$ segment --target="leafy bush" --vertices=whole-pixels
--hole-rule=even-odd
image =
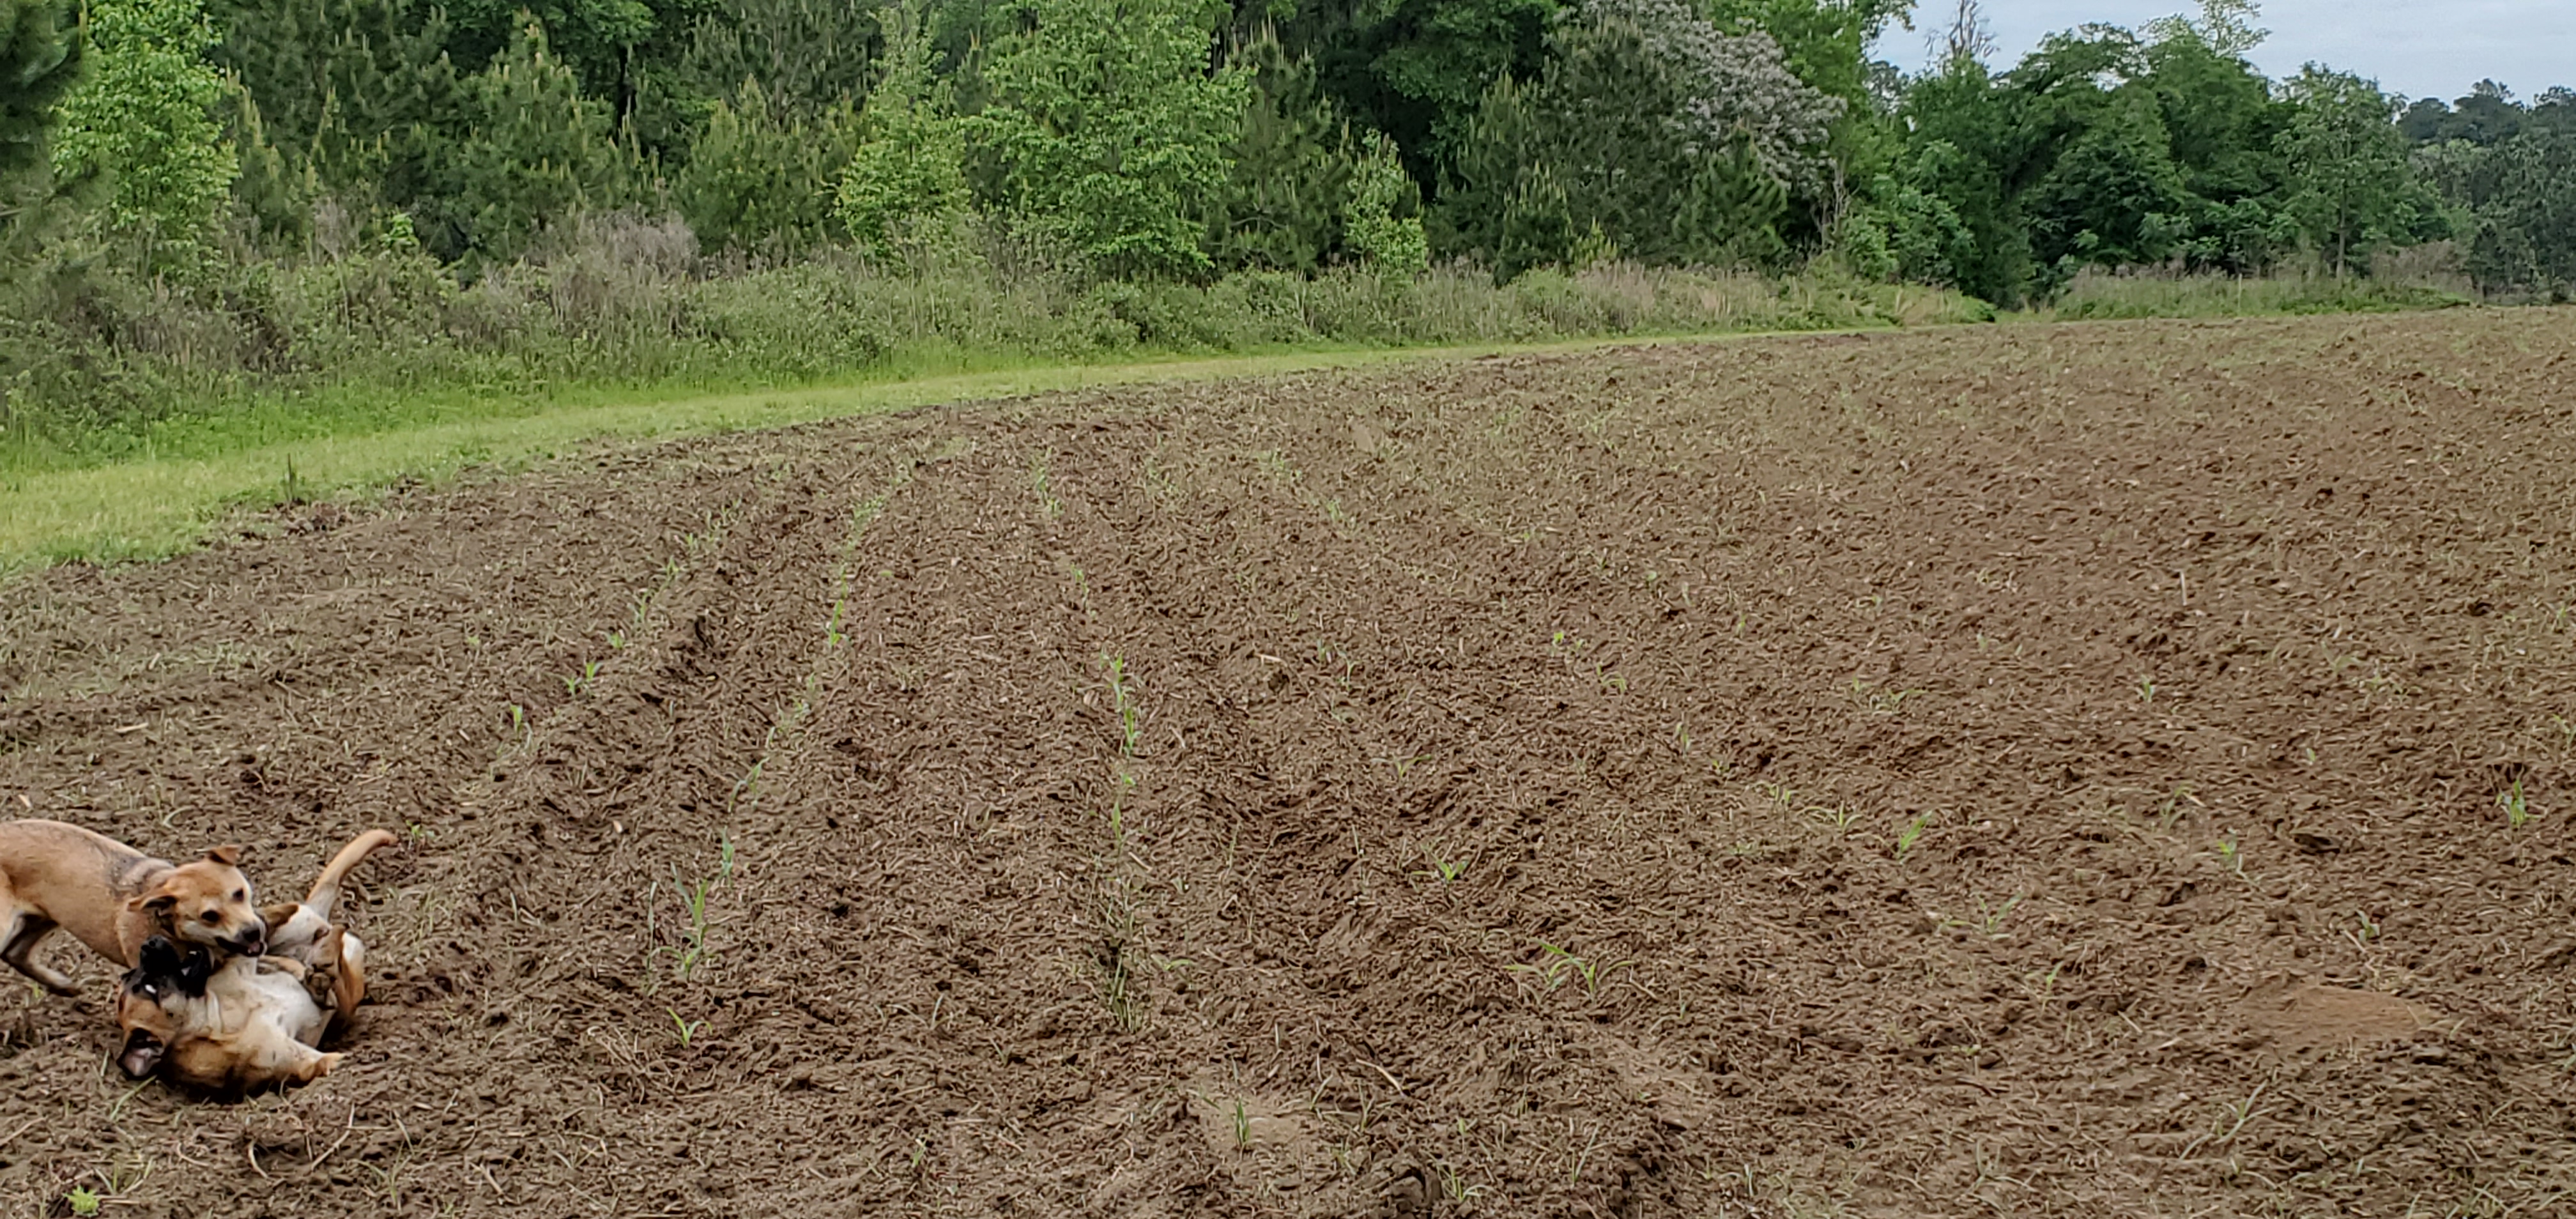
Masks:
[[[142,242],[154,266],[183,262],[200,252],[238,171],[237,160],[213,114],[226,86],[204,54],[219,40],[199,0],[95,0],[87,6],[87,33],[95,49],[89,78],[62,98],[51,154],[54,173],[65,180],[99,174],[110,184],[103,219],[111,230]]]
[[[1196,217],[1224,192],[1228,174],[1227,150],[1249,99],[1249,73],[1237,65],[1208,70],[1207,8],[1181,0],[1028,0],[1029,26],[1001,39],[982,75],[993,96],[986,109],[966,120],[971,139],[1001,167],[995,204],[1019,225],[1064,243],[1106,274],[1118,276],[1194,275],[1210,268]]]

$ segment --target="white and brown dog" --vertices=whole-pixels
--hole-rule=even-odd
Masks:
[[[230,954],[182,945],[165,936],[147,936],[118,994],[118,1017],[124,1036],[118,1063],[130,1077],[141,1078],[163,1069],[175,1081],[202,1089],[244,1093],[318,1079],[335,1068],[343,1056],[317,1049],[334,1024],[347,1022],[364,996],[364,945],[331,922],[340,884],[357,863],[396,838],[377,829],[352,841],[332,859],[300,905],[275,907],[264,914],[269,931],[267,956]]]

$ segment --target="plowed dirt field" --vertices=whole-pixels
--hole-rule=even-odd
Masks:
[[[2498,310],[2387,318],[1993,328],[1681,345],[1025,400],[602,454],[512,478],[278,513],[257,535],[159,565],[53,569],[0,587],[0,801],[177,856],[236,841],[270,895],[299,891],[334,847],[374,825],[406,838],[362,870],[343,912],[374,948],[374,989],[339,1074],[302,1091],[229,1105],[128,1084],[113,1067],[107,967],[66,938],[46,949],[91,988],[79,1003],[13,989],[0,1007],[0,1216],[69,1214],[77,1186],[115,1215],[1778,1216],[2549,1215],[2576,1201],[2576,311]]]

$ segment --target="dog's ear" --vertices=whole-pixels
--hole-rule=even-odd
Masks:
[[[173,940],[161,935],[152,935],[141,945],[138,956],[138,969],[147,976],[158,978],[169,978],[179,974],[183,967],[183,959]]]
[[[212,952],[204,949],[180,950],[174,977],[180,991],[193,998],[202,996],[215,970],[215,964]]]
[[[228,867],[238,867],[243,850],[238,844],[228,844],[215,847],[207,852],[205,858]]]
[[[128,907],[157,915],[166,916],[174,909],[178,895],[165,891],[159,891],[130,899]]]

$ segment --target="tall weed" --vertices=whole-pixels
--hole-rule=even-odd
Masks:
[[[121,277],[92,262],[59,261],[33,270],[0,295],[0,469],[79,465],[190,445],[229,445],[393,426],[459,398],[508,399],[530,411],[567,392],[779,388],[902,373],[1303,347],[1494,343],[1617,336],[1914,324],[1981,317],[1977,302],[1928,289],[1875,284],[1821,270],[1782,281],[1744,272],[1664,270],[1611,262],[1573,272],[1537,270],[1499,288],[1482,269],[1458,264],[1409,275],[1340,266],[1314,276],[1248,271],[1207,284],[1094,280],[1051,252],[981,229],[927,235],[878,260],[834,249],[783,264],[701,254],[687,226],[668,218],[589,216],[538,236],[523,259],[464,278],[409,243],[355,244],[299,261],[247,261],[193,287]]]

